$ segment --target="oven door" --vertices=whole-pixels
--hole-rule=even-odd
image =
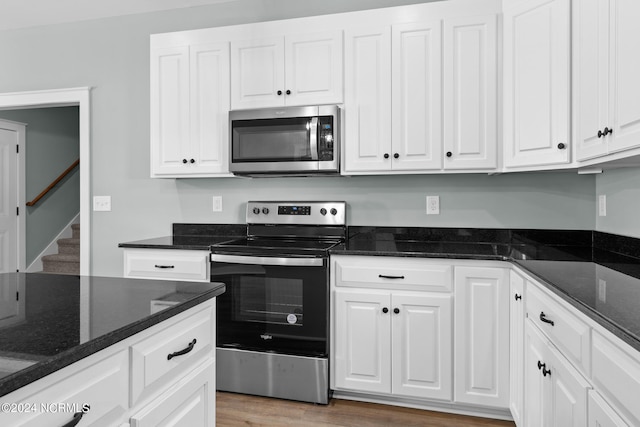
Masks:
[[[257,257],[242,255],[215,254],[211,255],[211,281],[226,283],[226,292],[217,298],[217,347],[282,353],[287,354],[320,357],[327,357],[328,308],[328,270],[326,258],[297,258]]]

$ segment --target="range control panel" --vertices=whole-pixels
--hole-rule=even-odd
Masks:
[[[247,203],[247,211],[246,216],[247,224],[288,224],[311,225],[345,225],[346,217],[346,202],[303,202],[259,201],[251,201]]]

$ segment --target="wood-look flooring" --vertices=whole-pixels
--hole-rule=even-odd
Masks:
[[[407,427],[411,426],[438,427],[462,427],[515,426],[513,422],[457,415],[399,407],[337,399],[332,399],[329,405],[319,405],[276,399],[222,392],[216,392],[216,426],[221,427],[253,426],[257,427],[286,426],[309,427],[321,426],[364,427]]]

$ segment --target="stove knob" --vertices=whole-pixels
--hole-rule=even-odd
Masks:
[[[260,209],[256,207],[253,208],[253,213],[257,215],[260,213]]]
[[[269,213],[269,209],[265,207],[265,208],[262,209],[262,213],[266,215]]]
[[[327,213],[327,210],[325,208],[322,208],[321,207],[320,212],[324,217]]]
[[[334,208],[333,207],[330,211],[331,214],[335,216],[337,214],[337,210]]]

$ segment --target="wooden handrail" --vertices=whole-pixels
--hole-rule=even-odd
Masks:
[[[31,201],[26,203],[27,206],[33,206],[43,197],[56,185],[67,175],[77,166],[79,165],[80,160],[78,159],[70,166],[47,187],[37,196]]]

